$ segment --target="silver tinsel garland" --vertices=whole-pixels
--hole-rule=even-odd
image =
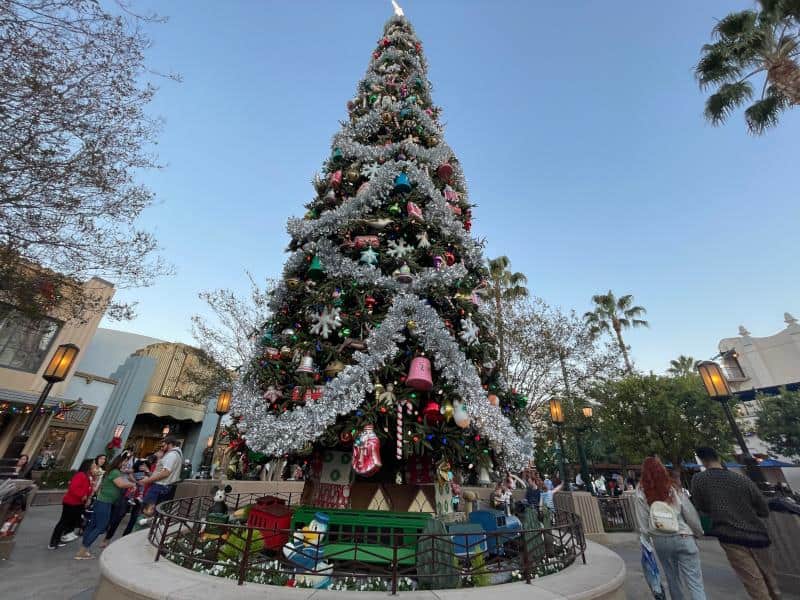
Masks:
[[[402,332],[412,318],[417,323],[412,335],[417,336],[443,378],[461,398],[476,430],[489,441],[501,461],[512,471],[525,467],[533,454],[533,438],[531,430],[517,431],[497,407],[490,405],[475,366],[465,356],[436,311],[416,295],[401,292],[394,299],[380,327],[373,328],[366,341],[368,351],[353,353],[355,364],[349,365],[324,387],[322,399],[275,416],[261,397],[261,391],[250,385],[241,384],[234,395],[233,412],[243,418],[239,426],[251,449],[274,456],[298,451],[317,438],[341,416],[355,411],[373,390],[372,375],[399,352],[399,344],[406,340]]]

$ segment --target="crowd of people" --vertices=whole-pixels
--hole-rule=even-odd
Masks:
[[[157,504],[172,498],[181,475],[183,458],[177,438],[169,434],[162,440],[161,449],[145,458],[136,458],[132,451],[126,450],[110,460],[104,453],[93,459],[86,459],[71,479],[62,501],[62,514],[55,526],[48,547],[53,550],[64,546],[82,536],[82,542],[74,558],[79,561],[95,558],[90,550],[97,538],[104,536],[99,546],[103,548],[109,544],[126,515],[131,513],[122,536],[132,533],[139,522],[140,513],[145,520],[152,515]]]

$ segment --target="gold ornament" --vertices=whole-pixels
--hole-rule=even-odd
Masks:
[[[375,384],[374,385],[374,391],[375,401],[379,403],[381,395],[384,393],[384,387],[381,383],[377,383]]]
[[[326,377],[332,378],[339,374],[346,366],[342,361],[336,360],[327,365],[324,372]]]
[[[416,329],[417,325],[415,321],[413,320],[409,320],[406,325],[409,330],[412,331]]]
[[[383,112],[381,116],[382,122],[387,125],[391,123],[393,118],[393,115],[389,112]]]
[[[360,178],[360,173],[358,169],[353,166],[346,171],[345,175],[347,180],[352,183],[356,183]]]
[[[450,402],[446,402],[442,409],[442,413],[447,421],[451,420],[454,415],[454,405]]]
[[[285,359],[289,358],[292,354],[292,349],[288,346],[283,346],[280,351],[280,353],[281,357]]]

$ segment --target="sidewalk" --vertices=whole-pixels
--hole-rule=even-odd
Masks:
[[[709,600],[723,599],[728,600],[748,600],[748,596],[735,573],[731,568],[718,542],[713,538],[705,538],[698,541],[701,557],[704,582],[706,594]],[[620,555],[626,563],[627,573],[625,590],[628,598],[646,600],[652,596],[642,573],[640,561],[641,557],[638,534],[628,533],[607,534],[599,541]],[[783,592],[783,600],[800,600],[800,596]]]

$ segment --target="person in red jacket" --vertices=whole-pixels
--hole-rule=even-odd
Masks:
[[[53,531],[49,545],[49,549],[54,549],[66,545],[62,540],[62,536],[71,533],[79,524],[88,499],[93,491],[88,474],[93,464],[92,458],[83,461],[78,470],[71,479],[62,501],[62,514]]]

